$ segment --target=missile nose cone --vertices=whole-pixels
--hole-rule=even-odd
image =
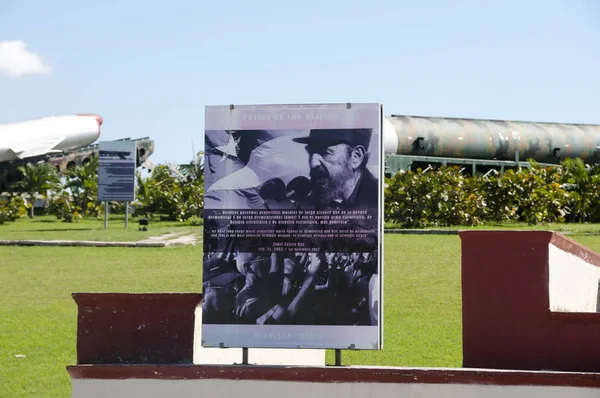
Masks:
[[[103,122],[103,118],[99,115],[95,114],[79,114],[76,116],[93,117],[97,122],[99,127],[100,126],[101,126]]]
[[[98,124],[98,131],[97,140],[100,136],[100,126],[101,126],[103,122],[103,118],[99,115],[96,115],[94,116]]]
[[[96,120],[96,121],[98,125],[98,129],[97,138],[101,137],[100,136],[100,126],[101,126],[103,122],[103,118],[99,115],[89,113],[91,114],[78,114],[75,116],[92,117]]]

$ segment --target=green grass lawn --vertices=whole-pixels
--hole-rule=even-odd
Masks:
[[[70,397],[70,379],[65,369],[68,364],[76,364],[76,305],[70,294],[74,292],[201,292],[201,246],[180,246],[163,248],[123,248],[51,247],[0,247],[0,255],[3,259],[1,274],[2,296],[0,303],[0,397]],[[27,358],[14,358],[18,354],[23,354]]]
[[[151,220],[147,231],[138,231],[138,224],[139,218],[129,218],[127,228],[125,228],[125,217],[121,215],[110,215],[106,230],[104,226],[104,218],[83,220],[71,223],[61,222],[53,216],[37,216],[32,219],[22,218],[14,222],[0,225],[0,240],[76,240],[99,241],[138,241],[149,237],[162,235],[170,233],[184,234],[191,233],[201,233],[201,226],[193,226],[188,223],[174,222],[155,222]]]
[[[74,292],[201,292],[202,247],[198,245],[155,248],[27,247],[1,246],[0,285],[2,289],[0,299],[0,397],[70,397],[71,381],[65,367],[76,363],[76,305],[70,294]],[[455,235],[409,235],[387,234],[385,238],[384,349],[378,352],[364,351],[357,352],[343,351],[343,364],[397,366],[462,367],[460,257],[460,238]],[[0,226],[0,239],[14,239],[14,234],[21,234],[29,239],[47,236],[44,231],[61,229],[59,239],[89,239],[94,236],[102,240],[103,220],[69,224],[43,221],[39,218]],[[571,237],[596,251],[600,251],[600,237],[581,235],[599,226],[577,226]],[[180,226],[176,223],[160,223],[151,227],[150,232],[190,229],[201,231],[200,227]],[[116,240],[134,240],[125,235],[134,231],[119,231],[123,224],[110,222],[109,238]],[[328,351],[327,362],[333,364],[333,353]],[[26,358],[15,358],[20,353]]]

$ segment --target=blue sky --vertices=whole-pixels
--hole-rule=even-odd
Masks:
[[[76,1],[72,0],[0,0],[0,41],[21,41],[49,67],[44,73],[13,76],[0,74],[0,123],[44,116],[93,112],[104,116],[101,140],[149,136],[155,140],[154,162],[186,162],[193,158],[192,143],[196,152],[203,149],[204,106],[226,104],[340,102],[382,102],[387,114],[400,114],[589,123],[600,123],[600,4],[597,0],[447,1],[404,1],[306,0],[299,2],[260,0],[199,1],[181,0],[158,2],[135,0]]]

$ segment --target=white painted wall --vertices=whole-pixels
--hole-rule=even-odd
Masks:
[[[549,247],[549,292],[550,310],[557,312],[596,312],[597,299],[598,293],[598,285],[600,277],[600,268],[570,253],[566,252],[551,244]]]
[[[325,366],[325,360],[326,350],[298,349],[264,349],[250,348],[248,351],[248,360],[249,364],[264,365]],[[242,362],[242,348],[203,348],[201,344],[202,321],[202,306],[197,306],[195,314],[195,328],[194,351],[193,360],[194,364],[233,364]]]
[[[187,398],[208,397],[231,398],[265,398],[269,397],[286,398],[357,398],[372,397],[383,398],[387,397],[452,398],[503,398],[507,397],[516,398],[597,398],[600,394],[600,389],[569,387],[513,386],[504,386],[468,384],[431,384],[409,383],[402,384],[380,383],[317,383],[297,382],[226,380],[159,380],[147,379],[109,380],[73,379],[72,398],[134,398],[138,397],[149,398],[170,397]]]

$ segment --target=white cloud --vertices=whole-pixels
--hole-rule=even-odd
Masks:
[[[46,74],[51,72],[52,68],[43,61],[40,56],[26,49],[26,44],[21,41],[0,41],[0,75],[6,75],[12,77],[18,77],[26,75],[33,75]]]

